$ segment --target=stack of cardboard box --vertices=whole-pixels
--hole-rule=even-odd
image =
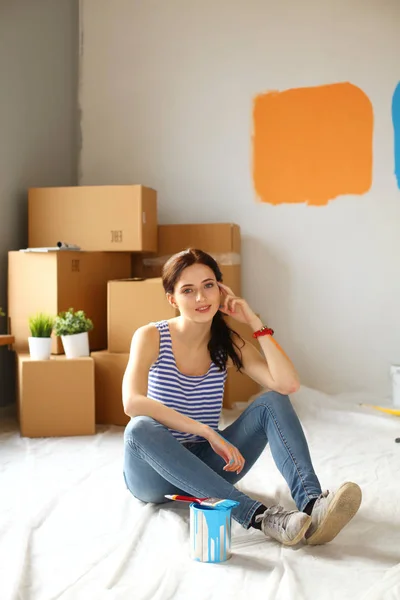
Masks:
[[[53,355],[50,361],[32,361],[28,353],[28,317],[38,312],[45,312],[54,315],[71,307],[83,310],[94,321],[94,328],[89,337],[91,351],[107,348],[107,285],[109,280],[131,277],[131,252],[154,252],[157,248],[157,196],[154,190],[139,186],[92,186],[57,188],[36,188],[28,191],[28,246],[43,251],[9,253],[8,288],[9,327],[15,338],[14,349],[17,353],[17,380],[19,420],[22,435],[33,437],[65,435],[93,434],[95,430],[95,411],[94,362],[92,358],[66,360],[60,339],[54,338],[52,346]],[[58,242],[75,245],[83,249],[78,252],[67,250],[46,251],[57,246]]]
[[[129,420],[122,407],[122,379],[128,361],[131,338],[137,328],[150,322],[174,317],[176,313],[166,300],[160,276],[163,265],[169,256],[188,247],[198,247],[213,255],[221,267],[224,282],[240,296],[241,290],[241,243],[239,226],[230,224],[211,224],[157,225],[157,200],[155,191],[142,186],[84,186],[69,188],[38,188],[29,190],[28,214],[29,248],[52,248],[59,242],[78,245],[83,251],[9,252],[9,312],[11,332],[15,337],[18,371],[18,399],[21,433],[28,436],[73,435],[95,433],[95,423],[125,425]],[[84,310],[95,324],[90,336],[91,358],[65,360],[60,340],[54,338],[51,361],[32,361],[28,354],[28,317],[40,311],[55,315],[71,307]],[[223,406],[231,407],[236,401],[245,401],[260,389],[248,376],[229,369]],[[247,340],[254,342],[247,328],[230,319],[230,325]]]

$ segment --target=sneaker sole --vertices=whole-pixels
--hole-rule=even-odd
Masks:
[[[356,514],[361,504],[362,494],[360,487],[354,483],[345,483],[337,491],[334,499],[331,503],[323,520],[315,532],[309,538],[305,537],[308,545],[317,545],[324,544],[333,540],[338,534],[349,522]]]

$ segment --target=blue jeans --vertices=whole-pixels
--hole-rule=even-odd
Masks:
[[[303,510],[311,499],[317,498],[321,493],[321,488],[312,464],[307,443],[301,425],[288,397],[269,390],[256,398],[232,424],[220,432],[226,440],[238,448],[246,461],[241,474],[223,471],[224,460],[214,452],[208,442],[181,443],[175,439],[167,428],[150,417],[142,416],[132,418],[124,432],[124,476],[127,487],[135,497],[145,502],[159,503],[166,502],[165,494],[181,494],[199,497],[215,497],[236,500],[241,504],[232,511],[233,518],[247,529],[255,512],[261,504],[233,487],[251,468],[269,442],[273,458],[279,470],[287,482],[298,510]]]

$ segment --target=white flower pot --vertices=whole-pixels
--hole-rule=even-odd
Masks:
[[[33,360],[50,360],[52,341],[50,337],[46,338],[28,337],[28,343],[29,347],[30,355]]]
[[[88,332],[84,332],[82,333],[64,336],[61,336],[66,358],[75,358],[87,356],[90,356],[89,347],[89,339]]]

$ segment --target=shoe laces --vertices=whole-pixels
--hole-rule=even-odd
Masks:
[[[270,507],[262,514],[257,516],[255,520],[257,522],[267,519],[269,524],[275,527],[280,527],[285,529],[289,519],[291,515],[297,511],[286,511],[281,505],[275,505]]]

